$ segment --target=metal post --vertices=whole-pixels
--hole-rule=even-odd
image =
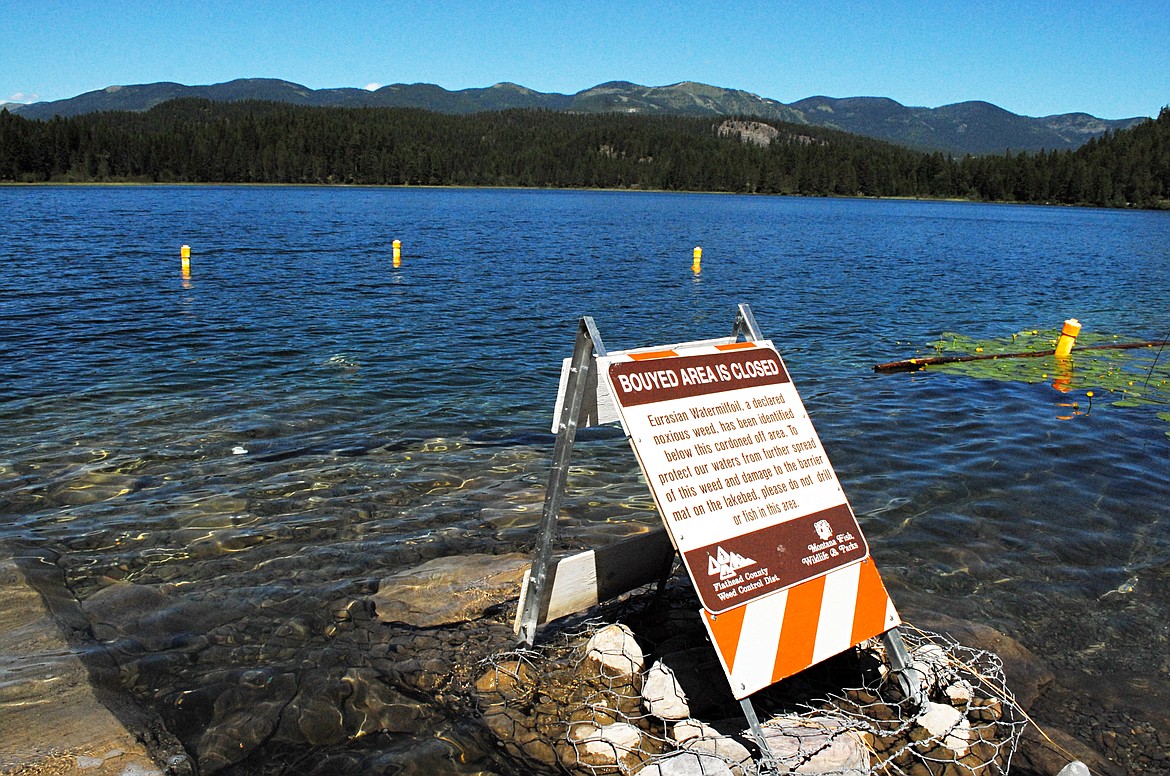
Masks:
[[[899,630],[895,627],[885,632],[882,637],[891,671],[898,680],[905,695],[914,704],[915,708],[921,708],[926,700],[922,683],[923,677],[920,671],[912,666],[912,662]]]
[[[585,316],[580,319],[566,388],[565,399],[559,424],[544,504],[537,548],[524,599],[524,609],[521,615],[519,634],[520,644],[531,647],[534,642],[541,609],[544,605],[553,543],[579,418],[586,387],[588,374],[593,362],[594,353],[601,357],[607,353],[592,317]]]
[[[738,307],[738,312],[732,333],[733,338],[737,338],[742,333],[747,340],[755,342],[764,339],[763,335],[748,304],[740,304]]]
[[[749,698],[742,698],[740,702],[744,715],[747,720],[749,728],[759,747],[761,755],[760,764],[760,771],[767,773],[779,773],[778,765],[770,750],[757,715]]]

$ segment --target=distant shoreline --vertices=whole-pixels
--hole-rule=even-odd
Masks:
[[[84,188],[159,188],[166,187],[189,188],[279,188],[347,189],[448,190],[489,191],[542,191],[597,192],[653,194],[692,194],[807,199],[938,202],[1036,207],[1075,208],[1113,210],[1138,210],[1154,212],[1170,211],[1170,198],[1154,207],[1142,208],[1134,206],[1107,206],[1083,203],[1035,202],[1008,200],[985,200],[951,197],[853,195],[817,195],[752,192],[627,188],[548,187],[441,185],[318,183],[199,182],[94,181],[51,181],[29,182],[0,181],[0,189],[69,187]]]

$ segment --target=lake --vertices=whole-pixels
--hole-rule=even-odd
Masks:
[[[177,603],[205,603],[217,612],[124,648],[123,683],[189,742],[198,739],[217,697],[193,685],[306,657],[272,638],[301,612],[367,593],[379,578],[438,556],[531,549],[551,455],[550,421],[561,359],[570,355],[579,315],[593,316],[610,350],[728,335],[739,303],[747,303],[787,364],[900,610],[941,612],[991,625],[1027,645],[1058,673],[1058,688],[1035,714],[1127,762],[1152,748],[1130,729],[1170,736],[1170,447],[1166,356],[1148,349],[1102,364],[1075,350],[1070,366],[1039,358],[1027,369],[995,375],[953,369],[881,376],[872,365],[942,350],[961,336],[988,348],[1034,331],[1053,338],[1065,318],[1080,318],[1085,341],[1166,340],[1170,326],[1170,213],[905,201],[838,200],[634,192],[246,187],[8,187],[0,187],[0,514],[0,544],[59,565],[66,586],[82,603],[116,582],[157,587]],[[573,548],[596,546],[642,530],[659,518],[621,432],[603,429],[582,435],[569,484],[562,537]],[[420,772],[478,773],[489,767],[453,719],[362,743],[366,773],[412,764]],[[179,273],[182,244],[192,246],[191,277]],[[702,273],[690,272],[694,246],[703,247]],[[390,263],[394,239],[402,240],[402,265]],[[259,754],[246,764],[257,774],[269,766]]]

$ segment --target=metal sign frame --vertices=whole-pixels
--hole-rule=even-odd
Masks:
[[[559,421],[536,550],[526,589],[523,594],[523,608],[519,617],[519,637],[522,644],[530,647],[534,644],[541,608],[549,591],[549,570],[552,558],[552,546],[556,530],[580,414],[590,370],[594,367],[594,356],[605,357],[608,353],[592,317],[586,315],[580,319],[570,368],[566,394]]]
[[[591,376],[593,387],[601,383],[591,372],[596,366],[595,359],[609,356],[593,317],[585,316],[579,319],[573,354],[570,360],[561,411],[556,427],[556,439],[532,567],[521,595],[521,607],[517,617],[517,631],[520,644],[529,647],[534,644],[542,609],[547,610],[551,591],[550,569],[554,567],[552,549],[574,444]],[[882,634],[891,669],[906,694],[918,706],[924,701],[922,690],[909,668],[910,658],[899,630],[895,626]],[[730,339],[735,342],[742,336],[746,341],[757,342],[765,339],[748,304],[739,304]],[[761,764],[776,766],[749,695],[740,700],[741,709],[764,758]]]

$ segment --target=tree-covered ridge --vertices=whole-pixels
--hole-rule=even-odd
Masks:
[[[706,117],[748,115],[772,122],[784,122],[830,128],[924,151],[979,155],[1012,151],[1071,150],[1109,130],[1126,129],[1144,118],[1100,119],[1081,112],[1038,117],[1021,116],[983,101],[967,101],[934,108],[906,106],[888,98],[866,97],[837,98],[814,96],[788,105],[753,93],[689,81],[662,86],[644,86],[626,81],[609,81],[572,94],[544,93],[511,83],[450,91],[432,83],[391,84],[372,91],[354,88],[313,89],[297,83],[268,78],[245,78],[212,85],[188,86],[173,82],[112,86],[61,100],[9,107],[14,114],[39,120],[111,111],[145,111],[167,101],[183,98],[207,99],[214,102],[267,101],[310,107],[417,108],[437,113],[464,114],[513,109],[543,109],[574,113],[615,113],[653,116],[682,115]]]
[[[537,109],[451,115],[399,108],[316,108],[269,102],[214,103],[198,98],[167,102],[143,113],[107,112],[39,122],[0,112],[0,180],[19,182],[60,181],[113,181],[631,188],[835,196],[954,197],[984,200],[1151,207],[1170,206],[1170,109],[1156,119],[1097,139],[1075,151],[956,158],[938,153],[925,153],[828,129],[769,121],[771,142],[746,142],[740,133],[719,133],[723,118],[561,113]]]

